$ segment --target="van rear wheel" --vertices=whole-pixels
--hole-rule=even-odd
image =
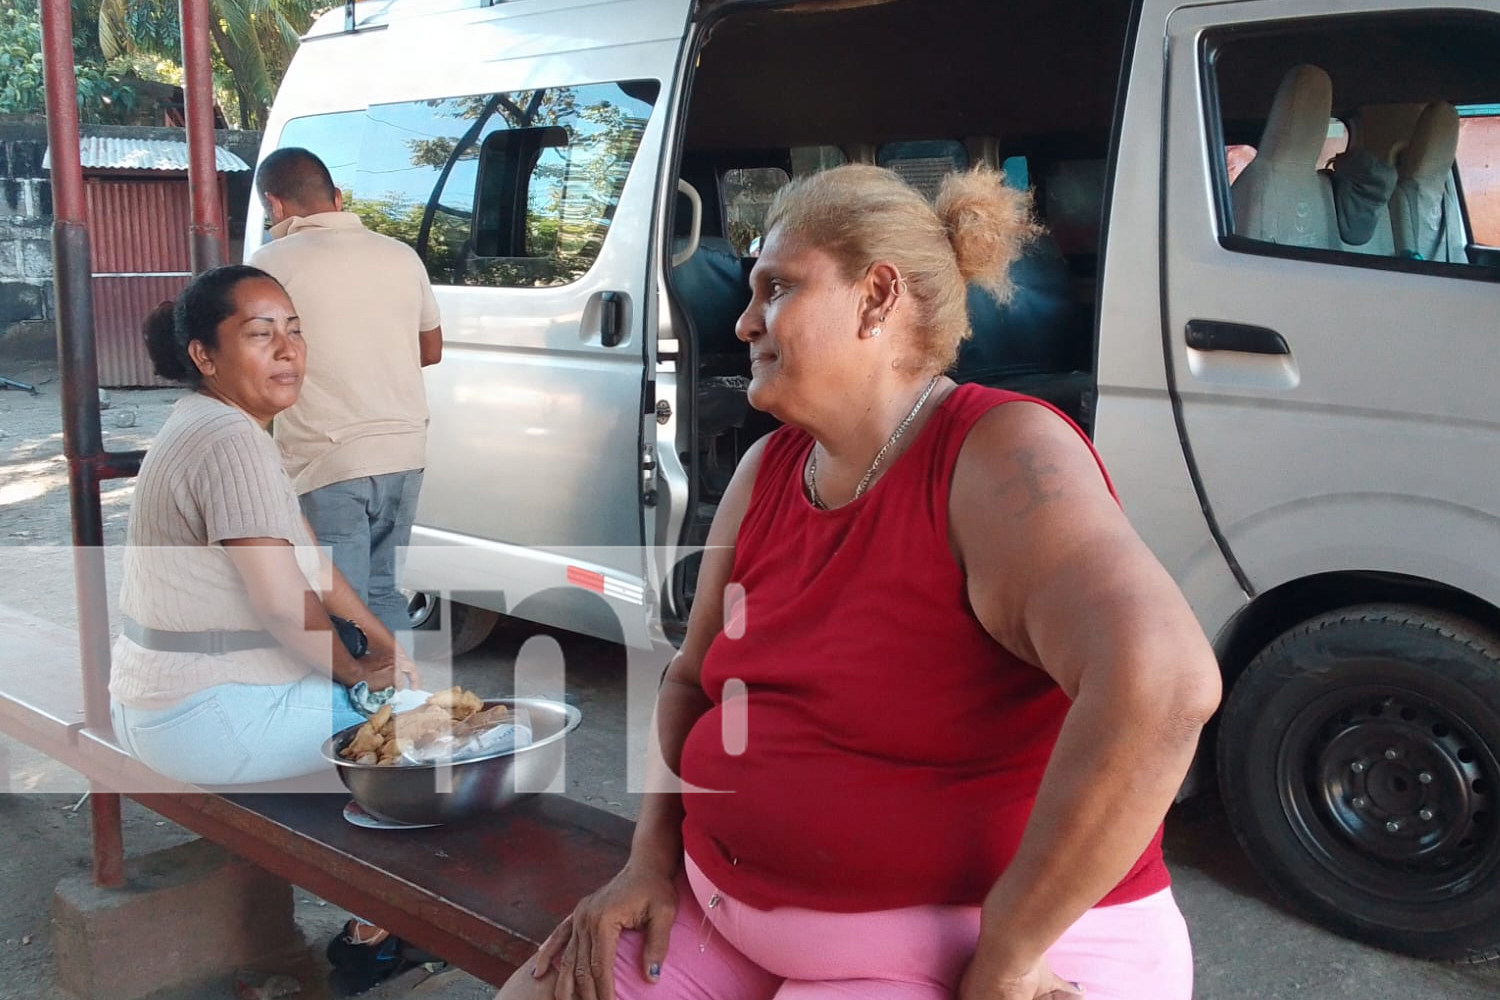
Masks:
[[[438,639],[443,619],[447,618],[451,655],[456,656],[469,652],[481,644],[490,635],[500,615],[491,610],[442,599],[431,593],[402,590],[408,601],[408,615],[418,658],[434,656],[442,652],[433,646]]]
[[[1257,656],[1232,688],[1221,719],[1218,749],[1221,793],[1231,825],[1253,863],[1276,889],[1328,926],[1358,939],[1425,958],[1478,961],[1500,956],[1500,636],[1455,617],[1400,606],[1363,606],[1323,615],[1286,632]]]

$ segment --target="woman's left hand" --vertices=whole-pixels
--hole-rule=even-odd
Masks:
[[[964,974],[958,993],[958,1000],[1059,1000],[1083,996],[1085,992],[1082,987],[1064,980],[1054,972],[1044,958],[1040,959],[1030,968],[1018,974],[1014,971],[999,968],[997,964],[989,961],[982,950],[975,954]]]
[[[395,649],[395,664],[397,676],[396,686],[398,690],[420,688],[421,684],[420,674],[414,662],[403,648],[398,643]]]
[[[364,670],[364,680],[375,691],[394,686],[397,690],[420,687],[420,675],[414,663],[399,644],[394,644],[388,649],[372,649],[357,662]]]

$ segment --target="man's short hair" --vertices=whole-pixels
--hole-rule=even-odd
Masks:
[[[262,195],[272,195],[284,201],[297,205],[312,205],[333,201],[337,190],[328,169],[321,159],[305,148],[289,147],[273,151],[264,158],[257,169],[256,182]]]

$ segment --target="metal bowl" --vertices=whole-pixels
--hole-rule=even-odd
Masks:
[[[424,824],[447,823],[499,810],[546,788],[555,779],[563,762],[565,737],[581,723],[581,712],[567,704],[544,699],[498,699],[484,702],[486,709],[498,705],[529,713],[533,741],[525,747],[443,763],[385,766],[355,763],[339,757],[339,751],[353,739],[360,726],[352,726],[333,735],[322,746],[322,754],[337,767],[339,776],[359,806],[378,817],[401,823]]]

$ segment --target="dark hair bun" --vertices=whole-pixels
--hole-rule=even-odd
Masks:
[[[152,310],[143,323],[143,332],[148,353],[158,376],[173,382],[192,384],[198,381],[199,373],[188,354],[185,341],[178,335],[174,303],[165,300]]]

